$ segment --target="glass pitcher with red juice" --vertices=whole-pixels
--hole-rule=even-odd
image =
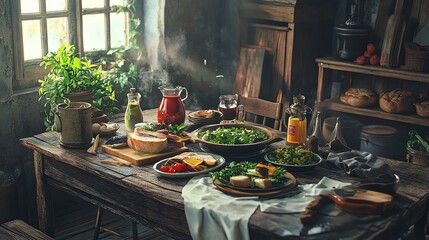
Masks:
[[[185,109],[183,101],[187,99],[188,95],[188,91],[185,87],[177,86],[176,87],[170,86],[162,86],[158,88],[162,91],[163,98],[158,109],[157,117],[159,123],[163,123],[167,125],[170,124],[179,124],[185,122]],[[183,90],[185,91],[185,97],[181,98],[180,96]]]

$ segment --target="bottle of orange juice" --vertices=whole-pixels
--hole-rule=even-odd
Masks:
[[[306,114],[311,113],[311,108],[305,105],[305,96],[301,95],[293,96],[293,103],[290,107],[286,109],[284,115],[283,120],[286,121],[286,114],[290,115],[287,124],[285,121],[284,123],[287,127],[287,135],[286,144],[289,145],[299,146],[300,145],[304,146],[306,142],[307,130],[307,123]]]

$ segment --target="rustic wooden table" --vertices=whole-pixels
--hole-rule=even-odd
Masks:
[[[158,177],[150,165],[128,167],[124,166],[113,166],[103,164],[99,161],[110,157],[106,154],[100,152],[97,156],[90,155],[84,150],[63,148],[59,144],[59,134],[55,132],[46,132],[35,136],[21,139],[21,143],[34,151],[35,174],[37,185],[37,201],[39,217],[39,228],[48,235],[53,236],[53,215],[51,189],[53,187],[69,193],[101,207],[146,225],[168,236],[178,239],[189,239],[190,235],[184,211],[184,201],[181,195],[182,189],[189,179],[167,179]],[[414,233],[417,239],[423,239],[425,235],[425,227],[428,210],[429,188],[429,168],[411,164],[404,162],[384,159],[391,167],[390,172],[396,174],[401,178],[393,208],[385,214],[372,216],[353,214],[342,212],[337,216],[322,216],[313,228],[302,228],[300,238],[309,239],[395,239],[414,225]],[[284,230],[302,227],[299,218],[299,214],[277,214],[263,213],[258,209],[252,216],[249,222],[250,235],[252,239],[272,238],[281,239],[280,235]],[[344,175],[341,170],[328,165],[323,165],[315,168],[311,173],[295,174],[298,180],[302,184],[317,182],[324,176],[345,181],[354,181],[359,180]],[[144,111],[144,116],[146,121],[154,120],[155,111]],[[322,229],[321,233],[313,234],[316,229]],[[197,146],[190,145],[190,149],[198,149]],[[288,237],[295,240],[299,237]]]

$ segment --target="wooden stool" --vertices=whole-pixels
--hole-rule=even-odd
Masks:
[[[102,218],[104,213],[104,209],[100,207],[98,207],[97,210],[97,215],[96,220],[94,233],[93,238],[93,240],[98,240],[101,226]],[[131,221],[132,224],[133,240],[137,240],[139,239],[138,237],[137,224],[135,221]]]
[[[7,222],[0,225],[0,239],[5,240],[27,239],[48,240],[54,240],[51,238],[43,233],[20,220],[12,220],[14,221]]]

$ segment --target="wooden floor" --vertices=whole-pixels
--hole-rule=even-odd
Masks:
[[[80,209],[72,212],[55,214],[55,234],[54,238],[57,240],[79,240],[92,239],[93,237],[95,222],[97,208],[94,206],[89,204],[84,206]],[[104,211],[102,226],[99,237],[99,239],[110,239],[114,240],[119,239],[132,239],[132,228],[131,221],[123,218],[117,215],[107,211]],[[139,239],[169,240],[170,238],[164,236],[140,224],[138,224]]]

